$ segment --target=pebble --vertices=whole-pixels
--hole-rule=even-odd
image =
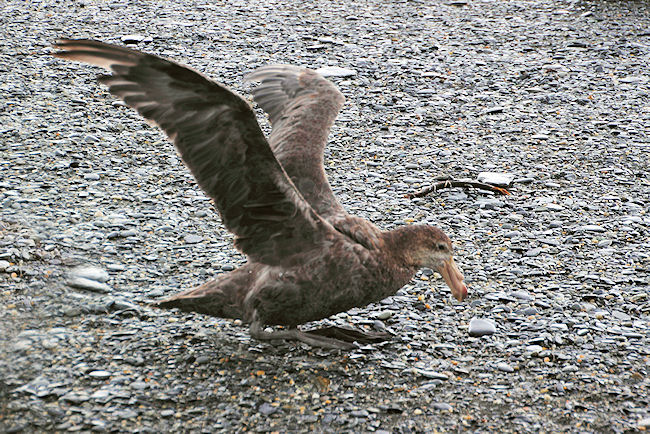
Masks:
[[[543,347],[539,345],[527,345],[525,349],[526,352],[532,353],[532,355],[537,355],[541,352],[543,351]]]
[[[95,292],[108,293],[112,291],[111,287],[104,283],[98,281],[85,278],[81,277],[71,277],[66,280],[66,284],[71,287],[79,289],[83,289]]]
[[[508,173],[486,172],[481,172],[476,179],[480,182],[503,187],[509,187],[512,183],[514,179],[514,175]]]
[[[525,308],[522,312],[523,315],[528,316],[535,315],[539,312],[538,311],[535,307],[527,307],[529,308]]]
[[[392,317],[393,316],[393,312],[391,311],[385,310],[387,311],[382,311],[377,314],[376,317],[377,319],[382,320],[386,320]]]
[[[138,34],[131,34],[127,35],[124,35],[120,37],[120,39],[123,43],[128,44],[136,44],[141,42],[146,43],[152,42],[153,38],[149,36],[146,36]]]
[[[538,256],[542,253],[543,249],[539,247],[535,247],[537,248],[530,249],[526,251],[525,256],[530,257],[534,257]]]
[[[468,331],[470,336],[477,337],[488,335],[496,334],[496,326],[491,321],[483,319],[473,318],[470,322]]]
[[[94,378],[101,379],[105,379],[110,378],[113,374],[110,372],[102,370],[96,370],[88,373],[89,376]]]
[[[632,317],[624,312],[617,310],[613,310],[612,312],[612,316],[617,319],[621,321],[629,321],[633,318]]]
[[[208,363],[213,359],[209,356],[205,355],[200,355],[202,356],[198,356],[195,361],[198,365],[203,365]]]
[[[595,225],[583,225],[576,228],[576,232],[605,232],[605,228],[601,226]]]
[[[355,417],[364,418],[368,417],[369,416],[369,412],[366,410],[353,410],[350,414]]]
[[[356,71],[351,69],[333,66],[319,68],[315,71],[324,77],[349,77],[354,76],[358,73]]]
[[[452,407],[450,404],[446,403],[433,403],[433,408],[440,411],[447,411],[451,412],[453,408]]]
[[[515,291],[511,293],[511,295],[518,299],[528,301],[530,301],[534,300],[534,297],[529,294],[529,293],[522,291]]]
[[[89,395],[84,392],[70,392],[60,397],[61,400],[71,402],[75,404],[79,404],[87,401],[90,399]]]
[[[504,362],[501,362],[497,364],[497,369],[500,371],[510,373],[514,372],[514,368],[508,364]]]
[[[117,272],[122,271],[123,271],[127,268],[122,264],[107,264],[106,267],[109,271],[115,271]]]
[[[193,234],[187,234],[189,235],[185,235],[184,240],[187,244],[195,244],[200,242],[204,239],[201,236]]]
[[[260,406],[258,411],[262,414],[266,416],[276,413],[278,411],[278,407],[272,405],[268,403],[264,402]]]
[[[136,390],[140,390],[140,391],[148,388],[149,387],[148,383],[147,383],[143,381],[135,381],[130,384],[130,386],[131,388]]]
[[[417,374],[422,376],[426,378],[433,379],[441,380],[445,381],[448,380],[448,376],[439,372],[422,369],[414,369]]]
[[[104,270],[98,267],[90,266],[81,266],[73,269],[69,272],[69,276],[72,278],[78,277],[96,281],[99,282],[104,282],[108,281],[109,277],[108,273]]]

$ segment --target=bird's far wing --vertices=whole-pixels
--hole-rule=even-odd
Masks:
[[[54,55],[63,59],[81,61],[108,68],[113,74],[99,78],[113,94],[123,99],[125,103],[162,128],[175,144],[183,160],[193,174],[201,188],[213,199],[226,227],[236,235],[235,245],[254,261],[272,265],[288,265],[297,260],[302,252],[320,247],[324,238],[336,231],[319,217],[296,189],[275,157],[260,128],[250,105],[240,97],[225,87],[188,68],[174,62],[126,48],[89,40],[60,40],[55,46],[62,50]]]
[[[368,248],[374,248],[379,241],[381,231],[369,222],[349,215],[336,198],[328,182],[323,165],[323,155],[330,129],[344,102],[344,97],[332,83],[313,70],[287,65],[271,65],[257,69],[247,76],[245,80],[261,82],[252,92],[256,103],[268,114],[272,127],[269,142],[275,156],[303,196],[319,214],[338,230]]]
[[[323,154],[330,129],[344,102],[344,98],[334,85],[313,70],[287,65],[271,65],[257,69],[246,77],[246,81],[257,81],[261,83],[252,91],[255,102],[268,114],[272,127],[269,143],[276,157],[303,196],[323,218],[345,212],[333,193],[326,177],[323,167]]]

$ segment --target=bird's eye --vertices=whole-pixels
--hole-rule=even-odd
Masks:
[[[446,248],[444,244],[438,244],[437,247],[439,251],[444,251]]]

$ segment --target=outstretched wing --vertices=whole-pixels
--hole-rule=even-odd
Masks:
[[[162,128],[175,144],[182,158],[203,190],[213,199],[226,227],[236,235],[235,245],[254,261],[272,265],[289,265],[295,263],[302,252],[319,247],[323,239],[335,233],[334,229],[319,217],[296,189],[276,159],[261,131],[250,105],[240,97],[225,87],[188,68],[161,58],[118,46],[87,40],[61,40],[55,46],[63,50],[54,55],[60,58],[85,62],[109,69],[114,74],[100,77],[100,81],[108,86],[110,92],[123,99],[125,103]]]
[[[257,69],[246,77],[246,81],[259,81],[260,83],[252,92],[256,102],[268,115],[273,128],[268,141],[276,157],[302,195],[321,216],[342,232],[369,248],[373,248],[379,242],[380,230],[369,222],[349,215],[336,198],[328,182],[323,166],[323,155],[330,129],[344,102],[344,97],[332,83],[313,70],[287,65],[271,65]]]

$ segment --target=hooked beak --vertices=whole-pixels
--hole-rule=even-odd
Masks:
[[[466,286],[463,281],[464,277],[455,263],[452,257],[441,266],[438,270],[451,290],[453,296],[459,301],[461,301],[466,298],[468,291]]]

